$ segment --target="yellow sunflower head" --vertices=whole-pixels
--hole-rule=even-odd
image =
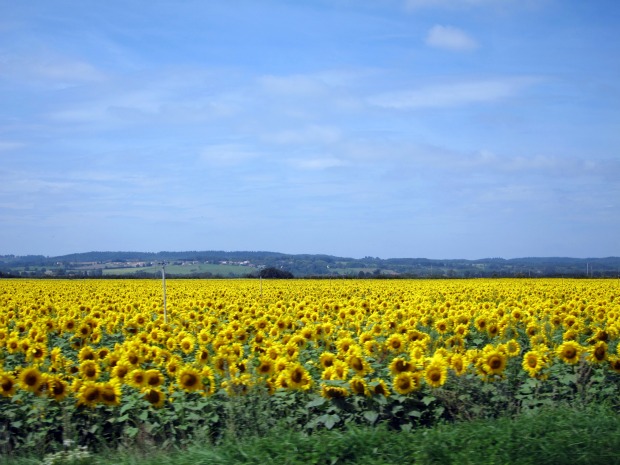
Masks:
[[[96,406],[101,400],[101,386],[97,383],[93,381],[84,381],[80,386],[77,395],[77,404],[86,406],[91,408]]]
[[[389,369],[393,376],[398,374],[409,371],[414,371],[415,365],[405,359],[401,357],[395,357],[389,365]]]
[[[177,375],[177,383],[180,388],[184,390],[189,392],[193,392],[198,391],[203,389],[202,376],[198,370],[189,366],[187,366],[180,369]]]
[[[328,399],[338,399],[347,397],[349,395],[349,391],[345,388],[340,386],[327,385],[323,384],[321,387],[321,396],[322,396]]]
[[[39,369],[35,367],[27,367],[19,372],[19,383],[22,388],[23,389],[31,392],[38,393],[42,383],[44,382],[43,376]]]
[[[417,373],[407,372],[403,372],[396,375],[393,379],[392,386],[396,392],[402,395],[406,395],[420,388],[420,375]]]
[[[571,364],[575,364],[579,361],[584,349],[578,342],[571,340],[562,343],[556,350],[556,355],[562,360],[566,363]]]
[[[99,377],[101,370],[99,365],[96,361],[91,359],[87,359],[82,362],[79,367],[79,371],[83,379],[93,381]]]
[[[442,386],[447,380],[448,367],[447,363],[443,358],[439,357],[434,357],[425,369],[424,374],[424,378],[427,384],[432,387],[435,388]]]
[[[120,383],[116,380],[112,380],[104,383],[100,383],[100,399],[104,404],[112,406],[116,406],[120,405],[121,397],[121,387]]]
[[[50,397],[57,401],[61,401],[68,396],[70,388],[67,382],[58,375],[53,375],[48,377],[47,381],[48,395]]]
[[[164,377],[162,373],[157,369],[150,369],[145,372],[145,380],[144,385],[149,387],[154,388],[161,386],[164,382]]]
[[[351,391],[354,395],[365,396],[370,396],[370,391],[366,382],[362,377],[356,376],[349,381],[349,387]]]
[[[0,395],[4,397],[11,397],[15,394],[17,385],[17,381],[14,376],[9,373],[3,372],[0,371]]]
[[[160,408],[164,406],[166,398],[165,394],[159,389],[155,388],[147,387],[142,390],[143,398],[151,404],[154,408]]]

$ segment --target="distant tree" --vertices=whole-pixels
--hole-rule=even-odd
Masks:
[[[294,276],[291,272],[283,270],[278,269],[273,267],[269,267],[261,270],[259,274],[260,278],[271,279],[287,279],[294,278]]]

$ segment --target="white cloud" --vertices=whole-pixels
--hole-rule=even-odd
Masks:
[[[8,141],[1,141],[0,139],[0,152],[4,152],[18,149],[25,146],[25,144],[20,142]]]
[[[322,158],[313,158],[298,160],[291,160],[290,163],[296,167],[300,169],[307,170],[320,170],[337,167],[344,166],[347,164],[343,161],[333,157],[326,157]]]
[[[414,90],[400,91],[381,94],[369,99],[370,103],[379,107],[399,109],[438,108],[450,107],[481,103],[487,103],[505,99],[514,96],[523,88],[536,81],[531,78],[505,78],[503,79],[490,79],[422,87]]]
[[[514,2],[514,0],[405,0],[405,7],[410,10],[413,10],[429,8],[441,8],[456,9],[490,5],[503,6]]]
[[[323,81],[312,75],[293,75],[281,76],[267,75],[259,78],[260,85],[267,91],[274,94],[293,95],[319,95],[324,93],[326,89],[326,85]]]
[[[454,27],[446,26],[436,25],[431,28],[426,37],[426,44],[433,47],[456,51],[467,51],[475,49],[478,45],[476,41],[463,31]]]
[[[40,84],[50,87],[65,87],[79,84],[101,82],[106,79],[105,73],[88,62],[59,55],[52,53],[44,55],[32,55],[27,57],[7,55],[0,60],[0,76],[24,83],[33,83]]]
[[[336,142],[341,139],[341,134],[338,128],[326,126],[314,125],[310,125],[300,129],[290,130],[285,130],[265,135],[263,138],[265,141],[281,145],[304,144],[331,144]]]
[[[257,158],[261,156],[261,154],[241,144],[219,144],[206,147],[200,152],[200,158],[207,163],[222,166],[229,166],[241,164],[249,160]]]

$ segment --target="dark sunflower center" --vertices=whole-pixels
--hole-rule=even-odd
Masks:
[[[398,385],[400,389],[405,390],[409,389],[411,386],[411,381],[407,378],[403,378],[398,381]]]
[[[116,395],[113,390],[109,389],[111,390],[106,390],[102,393],[102,397],[104,401],[108,402],[112,402],[116,400]]]
[[[181,381],[184,386],[191,387],[196,385],[198,381],[197,377],[193,374],[184,374],[181,379]]]
[[[564,351],[564,356],[569,359],[571,359],[575,357],[576,355],[576,350],[573,348],[566,348]]]
[[[360,371],[363,370],[363,364],[360,358],[358,357],[354,357],[351,362],[352,362],[351,365],[356,371]]]
[[[11,390],[13,387],[13,382],[9,379],[5,379],[0,386],[1,387],[3,391],[7,392]]]
[[[295,383],[300,383],[303,377],[301,372],[299,370],[295,370],[291,375],[291,380]]]

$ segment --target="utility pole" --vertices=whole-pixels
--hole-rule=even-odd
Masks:
[[[166,262],[161,262],[162,268],[162,281],[163,293],[164,313],[164,323],[167,324],[167,311],[166,290],[165,269]]]

